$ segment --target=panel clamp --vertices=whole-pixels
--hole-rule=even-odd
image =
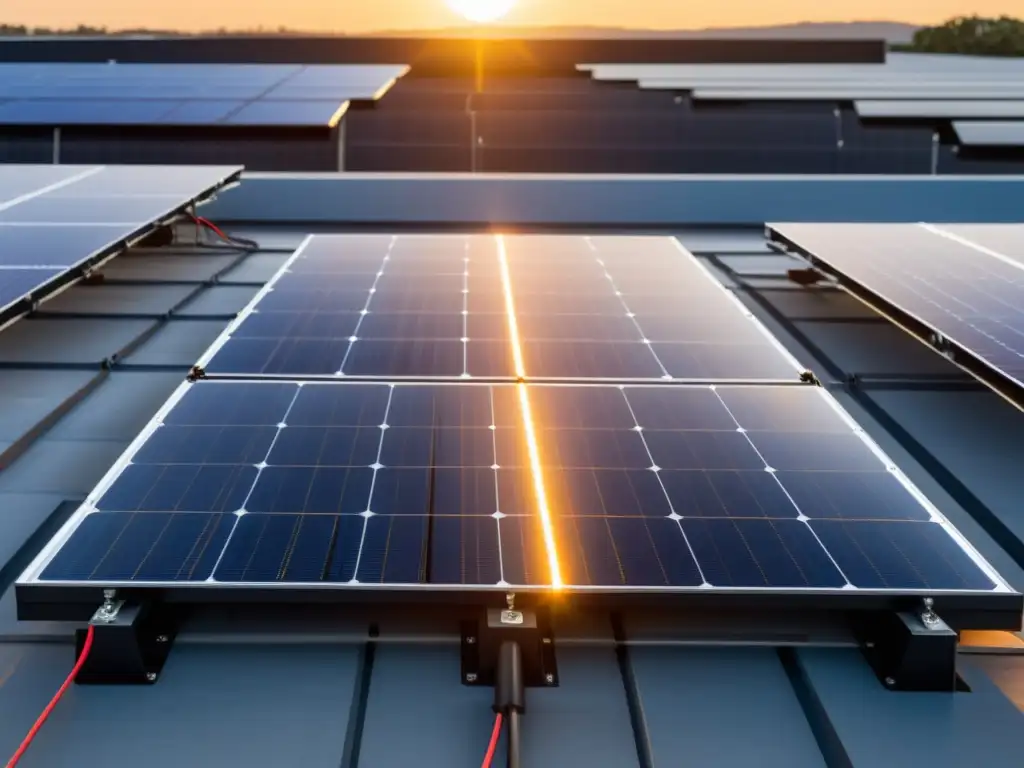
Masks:
[[[190,370],[185,379],[190,382],[194,382],[198,380],[206,377],[206,372],[204,368],[198,365],[194,365]]]
[[[492,687],[496,685],[502,645],[513,642],[521,651],[522,678],[526,687],[553,687],[559,685],[553,635],[545,616],[533,610],[522,610],[515,607],[515,593],[507,593],[506,607],[487,609],[482,619],[463,622],[461,628],[461,676],[464,685]]]
[[[104,593],[104,601],[90,621],[94,634],[92,648],[86,661],[76,678],[76,683],[86,685],[127,684],[151,684],[157,681],[171,649],[178,630],[178,614],[164,605],[155,603],[135,603],[118,598],[117,590],[107,589]],[[83,650],[87,629],[76,630],[76,659]]]
[[[956,670],[958,635],[935,612],[933,598],[924,598],[916,610],[879,612],[854,617],[854,631],[863,653],[882,685],[891,691],[954,692],[962,688]]]

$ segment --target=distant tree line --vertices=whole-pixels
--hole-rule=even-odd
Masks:
[[[223,28],[196,33],[185,32],[180,30],[167,30],[144,28],[110,30],[105,27],[82,25],[72,28],[31,27],[23,25],[0,24],[0,37],[30,37],[59,36],[83,37],[120,36],[141,36],[188,37],[197,34],[209,35],[276,34],[286,35],[299,34],[284,27],[272,28],[259,27],[245,30],[231,30]]]
[[[989,56],[1024,56],[1024,20],[1010,17],[986,18],[974,15],[954,18],[938,26],[922,28],[916,31],[910,44],[893,46],[897,50],[931,53],[958,54]]]

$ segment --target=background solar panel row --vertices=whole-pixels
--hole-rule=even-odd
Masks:
[[[962,145],[967,146],[1000,147],[1024,147],[1024,120],[1019,121],[953,121],[953,129]]]
[[[146,230],[151,223],[165,218],[240,173],[237,167],[141,167],[3,166],[0,170],[0,311],[39,291],[68,270],[115,251]]]
[[[93,508],[42,574],[43,580],[137,582],[216,581],[261,583],[358,582],[366,584],[458,586],[541,585],[551,581],[534,499],[513,385],[425,385],[202,382],[186,386],[180,399],[116,476],[93,497]],[[934,511],[921,505],[813,387],[532,386],[558,551],[566,584],[580,587],[685,589],[707,587],[768,589],[817,588],[992,590],[997,585],[956,541]]]
[[[945,226],[898,224],[774,224],[769,227],[774,236],[796,245],[799,249],[896,306],[1019,383],[1024,383],[1024,228],[1014,225]]]
[[[702,379],[796,379],[799,368],[672,238],[515,235],[421,236],[339,235],[313,237],[200,363],[209,375],[440,377],[515,377],[501,264],[506,260],[526,375],[531,378]]]
[[[334,126],[347,109],[347,103],[335,100],[260,100],[248,102],[239,101],[205,100],[178,101],[166,99],[130,100],[78,100],[18,100],[0,104],[0,124],[10,125],[95,126],[119,125],[132,126],[198,126],[203,125],[258,126]]]
[[[403,66],[349,65],[327,66],[202,65],[96,64],[0,64],[0,124],[61,126],[82,125],[186,126],[195,125],[274,126],[325,126],[335,124],[351,100],[377,100],[409,69]]]

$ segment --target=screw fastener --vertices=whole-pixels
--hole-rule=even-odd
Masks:
[[[474,673],[468,673],[464,676],[467,683],[473,683],[477,681],[477,675]]]

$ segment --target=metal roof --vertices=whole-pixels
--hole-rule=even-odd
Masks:
[[[865,429],[1017,589],[1024,587],[1024,532],[1019,513],[1024,416],[837,288],[800,288],[785,275],[799,261],[769,249],[760,228],[767,219],[869,220],[884,211],[891,220],[914,220],[945,211],[967,221],[1019,220],[1023,179],[648,177],[362,177],[357,175],[249,176],[207,208],[209,215],[262,246],[248,257],[183,246],[128,252],[106,265],[103,280],[76,286],[0,333],[0,560],[5,588],[175,388],[206,346],[309,233],[404,227],[478,228],[493,220],[528,227],[606,228],[675,234],[788,348],[833,382],[858,374],[860,384],[832,390]],[[591,609],[560,617],[556,633],[560,685],[529,693],[524,729],[524,764],[607,766],[864,766],[1006,764],[1019,753],[1024,643],[1013,635],[965,640],[958,662],[970,694],[889,693],[876,679],[840,618],[795,616],[776,612],[676,613],[640,609],[617,616]],[[369,637],[370,618],[358,609],[205,610],[195,613],[182,630],[159,682],[148,687],[75,687],[65,697],[25,758],[22,766],[225,766],[478,766],[491,723],[491,691],[461,685],[458,629],[427,605],[417,611],[375,614],[377,637]],[[10,590],[0,603],[0,751],[10,753],[68,672],[73,660],[70,624],[16,621]],[[120,350],[125,360],[108,370],[99,364]],[[617,632],[633,644],[615,646]]]

